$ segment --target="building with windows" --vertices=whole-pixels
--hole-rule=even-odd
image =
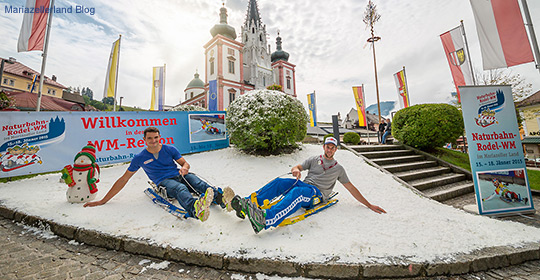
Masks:
[[[519,132],[522,134],[522,144],[523,144],[526,156],[527,157],[533,159],[540,158],[540,91],[537,92],[518,102],[516,107],[518,108],[523,119],[522,126],[523,124],[523,130]]]
[[[40,73],[21,63],[12,58],[9,60],[13,63],[5,63],[0,87],[6,90],[12,90],[38,93]],[[42,95],[60,98],[62,98],[63,90],[68,88],[57,82],[57,78],[54,74],[52,78],[46,77],[43,86]],[[33,90],[32,90],[34,75],[37,75]]]
[[[281,37],[277,36],[277,49],[275,53],[270,53],[270,47],[267,43],[267,37],[266,26],[262,23],[256,0],[250,0],[245,21],[241,29],[241,41],[237,41],[237,36],[235,28],[227,24],[227,10],[224,6],[220,10],[220,22],[210,29],[212,39],[204,45],[205,61],[204,83],[196,72],[194,79],[188,85],[184,91],[186,100],[181,105],[196,105],[210,109],[225,110],[235,98],[250,90],[264,88],[274,84],[281,85],[284,92],[296,98],[295,65],[288,62],[289,54],[282,49]]]

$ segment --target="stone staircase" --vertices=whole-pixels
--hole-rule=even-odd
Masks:
[[[455,197],[474,192],[474,182],[473,184],[471,173],[458,167],[449,164],[428,154],[418,150],[398,144],[399,145],[369,145],[345,146],[346,149],[352,150],[361,156],[369,162],[387,171],[392,174],[405,184],[417,190],[426,196],[441,202]]]

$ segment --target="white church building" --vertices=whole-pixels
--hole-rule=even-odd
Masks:
[[[276,38],[277,47],[275,52],[270,53],[270,46],[267,42],[267,36],[266,27],[261,20],[256,0],[249,0],[246,18],[238,42],[235,28],[227,24],[227,10],[224,6],[220,10],[220,23],[215,25],[210,31],[212,39],[204,45],[205,55],[205,67],[204,82],[197,72],[184,91],[186,100],[181,105],[196,105],[213,110],[225,110],[236,97],[250,90],[264,88],[274,84],[281,85],[284,92],[296,98],[295,65],[288,62],[289,54],[282,49],[281,36]]]

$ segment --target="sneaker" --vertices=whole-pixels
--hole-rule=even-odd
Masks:
[[[204,195],[197,200],[195,201],[194,206],[195,213],[197,218],[204,222],[208,219],[210,213],[209,208],[212,202],[214,196],[213,189],[208,187]]]
[[[235,195],[232,200],[231,202],[231,206],[236,212],[236,216],[240,218],[240,219],[244,219],[245,218],[245,214],[243,210],[245,207],[246,202],[247,200],[237,195]]]
[[[266,211],[258,207],[254,204],[249,201],[246,200],[246,206],[244,210],[247,214],[253,229],[254,229],[255,233],[259,233],[261,230],[265,228],[266,216]]]
[[[232,205],[232,201],[235,196],[235,194],[231,187],[225,187],[224,191],[223,189],[222,199],[222,203],[223,203],[225,207],[222,207],[228,211],[226,212],[231,212],[233,209]]]

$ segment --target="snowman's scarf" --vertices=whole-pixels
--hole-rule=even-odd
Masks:
[[[97,169],[98,174],[100,172],[99,167],[97,164],[93,163],[91,164],[85,165],[75,164],[73,165],[73,169],[80,172],[81,171],[88,171],[87,176],[87,182],[89,187],[90,193],[94,193],[98,191],[96,183],[100,182],[99,181],[99,177],[98,179],[94,179],[95,173]]]

